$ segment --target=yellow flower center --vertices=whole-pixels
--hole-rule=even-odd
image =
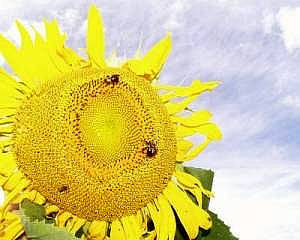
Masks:
[[[137,76],[126,68],[118,69],[109,68],[101,71],[91,68],[86,68],[71,72],[57,79],[50,81],[34,91],[24,100],[16,115],[14,150],[18,165],[23,172],[32,182],[33,187],[41,193],[51,202],[61,208],[78,216],[90,220],[96,219],[109,221],[127,215],[133,214],[157,197],[166,186],[175,168],[176,156],[176,140],[174,130],[167,111],[148,81]]]

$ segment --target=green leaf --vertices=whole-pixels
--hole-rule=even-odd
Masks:
[[[184,172],[188,173],[199,179],[205,189],[210,190],[212,189],[213,178],[214,176],[214,172],[210,170],[200,169],[202,168],[186,167],[184,166],[183,168]],[[203,204],[202,208],[207,210],[209,205],[209,198],[208,198],[205,196],[203,196]]]
[[[21,204],[20,209],[21,220],[25,230],[26,235],[26,239],[39,240],[80,240],[73,235],[66,231],[65,229],[54,226],[54,224],[46,223],[47,219],[45,219],[45,211],[44,207],[38,204],[34,203],[27,199],[24,199]]]
[[[35,222],[30,221],[27,217],[22,218],[22,220],[24,227],[27,239],[42,240],[78,240],[80,239],[76,237],[65,230],[66,229],[56,227],[52,224],[47,224],[43,221],[37,222],[39,221],[33,221]]]
[[[230,227],[229,227],[221,220],[220,220],[216,214],[210,211],[209,212],[210,216],[211,216],[213,221],[213,225],[211,229],[205,237],[203,234],[202,238],[200,235],[197,239],[198,240],[238,240],[230,231]]]
[[[41,221],[45,219],[45,211],[44,207],[38,204],[34,203],[27,199],[24,199],[21,203],[21,209],[26,217],[29,218],[30,221],[38,220]]]

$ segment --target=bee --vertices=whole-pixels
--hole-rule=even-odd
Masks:
[[[119,81],[119,79],[120,75],[118,74],[114,74],[110,76],[106,76],[108,77],[105,79],[105,83],[110,84],[112,84],[112,86],[116,85]]]
[[[146,141],[146,147],[143,148],[143,152],[148,156],[146,157],[154,157],[157,153],[157,149],[155,143],[152,141]]]
[[[56,212],[51,212],[49,213],[44,217],[48,220],[52,220],[53,221],[56,217],[58,213],[58,211]]]
[[[69,186],[67,185],[63,185],[59,187],[58,190],[61,194],[62,193],[68,190],[69,190]]]

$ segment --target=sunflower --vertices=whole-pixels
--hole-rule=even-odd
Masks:
[[[0,171],[0,185],[5,193],[5,199],[0,209],[0,238],[10,240],[24,236],[24,225],[17,210],[20,203],[27,200],[39,205],[44,209],[46,216],[53,219],[55,226],[62,228],[75,235],[81,228],[85,229],[80,239],[174,239],[177,219],[181,223],[190,239],[196,238],[200,229],[210,229],[212,225],[211,217],[202,207],[202,196],[212,197],[212,193],[204,188],[199,180],[182,170],[182,164],[195,158],[210,142],[221,138],[221,134],[217,126],[211,122],[211,114],[205,110],[195,111],[188,106],[202,93],[213,90],[219,83],[196,80],[189,86],[173,86],[160,83],[158,78],[171,49],[171,37],[169,33],[157,43],[142,57],[138,54],[132,59],[121,61],[115,54],[105,60],[105,45],[102,20],[98,9],[93,5],[89,9],[87,35],[86,58],[80,56],[65,45],[66,35],[61,33],[56,21],[45,21],[45,36],[34,29],[34,40],[25,27],[18,21],[17,26],[21,36],[21,46],[17,47],[0,34],[0,51],[14,74],[0,68],[0,143],[1,148]],[[187,138],[196,134],[203,135],[204,142],[196,144]]]

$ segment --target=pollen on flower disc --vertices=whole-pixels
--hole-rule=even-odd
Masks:
[[[174,130],[167,111],[149,82],[137,76],[127,69],[107,69],[103,71],[87,68],[71,72],[59,78],[48,82],[33,92],[26,98],[17,112],[15,125],[14,148],[18,165],[25,175],[31,180],[33,187],[45,196],[48,200],[64,210],[83,218],[91,220],[96,219],[110,221],[117,218],[134,213],[158,196],[166,186],[174,170],[176,157],[176,140]]]

